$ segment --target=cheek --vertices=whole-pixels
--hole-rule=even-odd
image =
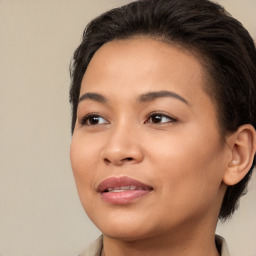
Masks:
[[[93,202],[96,195],[95,187],[96,166],[98,159],[96,156],[95,147],[95,143],[91,142],[84,138],[84,136],[79,136],[79,134],[74,134],[72,138],[70,149],[70,155],[71,163],[76,185],[78,193],[80,200],[85,212],[94,214],[94,212],[97,212],[96,206]]]
[[[71,164],[75,180],[79,194],[80,198],[84,192],[93,186],[93,181],[94,171],[93,171],[95,167],[94,164],[96,158],[95,156],[93,144],[74,134],[72,138],[70,149],[70,156]]]
[[[193,129],[190,129],[190,133],[183,133],[179,136],[169,136],[169,138],[158,140],[165,143],[157,143],[156,140],[151,152],[151,159],[153,159],[159,179],[159,189],[170,196],[175,194],[177,201],[181,200],[184,201],[184,198],[199,198],[202,200],[207,197],[215,198],[222,180],[224,165],[224,153],[218,138],[218,134],[212,132],[213,136],[204,136],[203,131],[193,133]],[[166,185],[161,187],[161,182]]]

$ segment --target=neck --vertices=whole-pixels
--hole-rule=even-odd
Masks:
[[[200,236],[196,230],[192,235],[187,233],[184,235],[179,234],[181,233],[169,234],[165,236],[150,238],[131,240],[130,241],[112,238],[107,236],[103,236],[103,240],[104,248],[103,247],[104,256],[142,256],[156,256],[154,255],[163,256],[195,256],[193,255],[202,256],[219,256],[215,243],[215,238],[214,231],[210,234],[202,232]]]

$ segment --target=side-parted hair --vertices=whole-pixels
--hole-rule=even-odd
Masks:
[[[168,44],[180,46],[196,55],[204,68],[206,76],[205,83],[205,89],[216,105],[220,133],[223,138],[235,131],[243,124],[250,124],[256,127],[256,51],[254,43],[250,35],[240,22],[233,18],[219,5],[208,0],[139,0],[126,5],[120,8],[116,8],[105,13],[90,22],[85,29],[80,46],[76,49],[70,69],[72,81],[70,91],[70,100],[72,107],[72,134],[74,129],[77,117],[77,109],[82,79],[90,61],[97,50],[104,44],[114,40],[127,39],[139,36],[147,36],[164,42]],[[227,188],[219,215],[220,220],[224,220],[231,216],[238,206],[239,198],[246,193],[247,184],[251,176],[255,162],[255,156],[253,164],[247,175],[237,184]]]

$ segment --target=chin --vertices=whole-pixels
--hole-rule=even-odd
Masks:
[[[129,242],[141,240],[148,238],[148,234],[151,234],[152,236],[152,232],[148,232],[145,230],[143,231],[136,228],[127,230],[127,229],[122,228],[122,231],[120,228],[116,229],[110,228],[111,229],[106,229],[102,230],[103,235],[104,235],[113,239],[116,239],[125,241]]]
[[[140,215],[134,216],[134,214],[116,215],[116,214],[113,216],[105,214],[106,215],[101,217],[103,218],[95,218],[95,214],[93,219],[92,217],[91,220],[103,234],[114,239],[121,239],[127,241],[139,240],[147,237],[147,233],[148,234],[152,233],[152,229],[153,228],[148,225],[149,223],[143,215]]]

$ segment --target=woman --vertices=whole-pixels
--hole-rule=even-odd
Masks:
[[[83,255],[134,255],[167,255],[228,256],[228,250],[223,238],[215,236],[215,229],[218,218],[224,220],[230,217],[236,209],[239,198],[244,192],[253,169],[256,146],[256,51],[252,39],[240,23],[231,17],[218,5],[206,0],[141,0],[110,11],[93,20],[87,27],[84,33],[82,43],[75,52],[72,70],[72,82],[70,97],[73,109],[71,155],[71,162],[80,199],[87,214],[103,234]]]

